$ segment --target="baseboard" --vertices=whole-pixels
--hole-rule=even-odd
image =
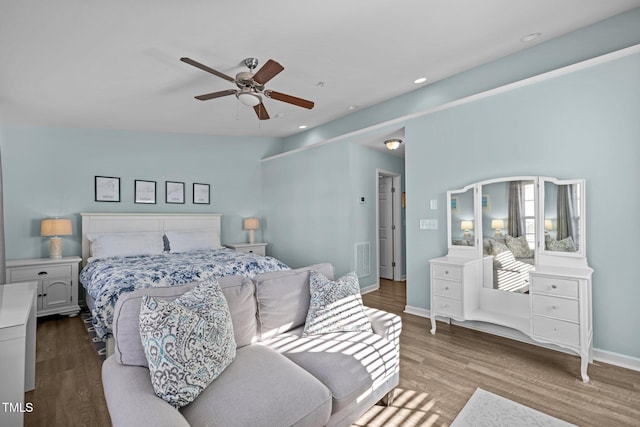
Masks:
[[[621,367],[637,371],[640,371],[640,358],[636,358],[634,357],[599,349],[593,349],[594,360]]]
[[[360,293],[362,294],[366,294],[372,292],[373,292],[379,289],[379,283],[375,283],[377,284],[370,285],[360,289]]]
[[[452,320],[453,324],[463,327],[508,338],[559,351],[565,352],[569,354],[575,354],[559,347],[552,345],[548,345],[537,342],[531,339],[525,335],[513,329],[487,323],[471,321],[461,322]],[[637,371],[640,371],[640,358],[638,358],[604,350],[593,348],[593,355],[594,360],[620,367]],[[430,318],[430,311],[426,309],[406,305],[404,312],[422,317]]]
[[[405,308],[404,312],[408,314],[416,315],[422,317],[430,318],[430,311],[426,309],[421,308],[407,305]]]

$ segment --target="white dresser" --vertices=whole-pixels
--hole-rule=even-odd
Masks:
[[[35,389],[36,320],[36,299],[37,283],[33,282],[0,285],[0,404],[0,426],[22,426],[25,412],[33,411],[32,403],[24,401],[24,392]]]
[[[435,334],[436,326],[436,316],[440,316],[460,320],[465,320],[465,313],[471,313],[477,306],[477,298],[473,295],[473,289],[479,286],[480,260],[444,256],[431,260],[431,311],[432,327],[431,332]]]

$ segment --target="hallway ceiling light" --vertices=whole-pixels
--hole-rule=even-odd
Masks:
[[[402,139],[396,138],[392,138],[394,139],[389,139],[384,141],[385,146],[390,150],[395,150],[399,147],[402,142]]]

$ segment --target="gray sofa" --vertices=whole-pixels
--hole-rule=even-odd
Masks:
[[[154,394],[138,329],[138,318],[142,296],[148,294],[160,298],[173,299],[195,287],[196,283],[180,286],[139,290],[122,296],[116,304],[113,325],[116,351],[103,363],[102,374],[105,397],[114,426],[220,426],[224,427],[243,426],[349,426],[378,401],[389,402],[399,381],[399,341],[401,322],[399,316],[368,307],[364,309],[371,321],[374,333],[356,332],[341,332],[301,338],[309,303],[309,270],[314,269],[333,279],[334,271],[330,264],[319,264],[305,268],[260,274],[252,280],[237,275],[218,279],[230,309],[237,348],[236,359],[190,404],[177,410]]]

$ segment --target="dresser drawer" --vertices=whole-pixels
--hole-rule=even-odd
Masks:
[[[9,281],[14,282],[44,279],[54,277],[71,277],[72,266],[68,265],[61,265],[59,266],[46,266],[36,267],[14,268],[9,269],[10,273]]]
[[[578,300],[560,298],[551,296],[533,294],[532,299],[533,311],[534,315],[540,315],[578,322],[579,320],[579,304]]]
[[[454,280],[462,280],[462,269],[459,267],[444,265],[436,265],[438,264],[432,266],[434,278],[442,278]]]
[[[430,309],[435,310],[435,315],[441,315],[462,318],[462,302],[456,299],[438,296],[433,298],[433,307]]]
[[[535,276],[532,277],[532,292],[537,293],[544,293],[574,298],[578,298],[578,280],[563,279],[551,277]]]
[[[462,285],[460,282],[438,279],[434,279],[432,284],[434,292],[436,295],[448,297],[457,299],[461,299],[462,293]]]
[[[574,323],[541,316],[533,315],[533,335],[539,337],[548,339],[551,341],[568,345],[577,346],[579,345],[579,325]]]

